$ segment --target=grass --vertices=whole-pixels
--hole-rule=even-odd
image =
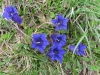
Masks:
[[[0,7],[3,9],[0,9],[0,15],[6,6],[11,5],[13,4],[18,10],[21,17],[22,17],[23,21],[22,25],[18,25],[15,23],[11,21],[7,21],[0,16],[0,75],[99,75],[100,73],[100,25],[100,1],[98,0],[50,0],[8,0],[10,1],[1,0],[0,3]],[[64,57],[63,63],[62,66],[59,62],[55,62],[48,59],[45,55],[40,53],[34,49],[31,49],[31,37],[33,33],[40,33],[42,32],[47,34],[48,39],[50,39],[50,34],[54,32],[54,28],[52,24],[51,25],[51,20],[55,18],[59,13],[63,14],[63,16],[69,18],[68,29],[67,31],[61,31],[58,33],[63,33],[67,35],[67,43],[65,47],[64,48],[67,52]],[[71,44],[76,44],[76,48],[80,42],[82,42],[87,45],[86,51],[86,55],[87,56],[83,57],[78,56],[74,53],[69,52],[68,47]],[[48,51],[49,47],[48,48],[44,51]]]

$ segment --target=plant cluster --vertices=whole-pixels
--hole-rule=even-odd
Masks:
[[[45,33],[40,33],[42,34],[33,34],[32,39],[32,46],[31,46],[34,50],[34,48],[38,50],[42,53],[43,53],[46,47],[46,46],[51,45],[52,45],[48,51],[49,52],[45,53],[47,57],[48,57],[52,60],[54,61],[55,60],[59,61],[61,64],[64,56],[64,55],[66,52],[63,48],[64,45],[65,47],[66,43],[66,35],[64,34],[60,34],[58,33],[54,34],[54,33],[50,36],[52,40],[52,43],[51,43],[47,40],[46,35]],[[7,7],[6,7],[3,13],[2,17],[8,20],[11,20],[19,24],[22,24],[22,20],[20,16],[18,14],[18,10],[13,6],[9,6]],[[61,14],[58,14],[58,16],[50,22],[52,22],[52,23],[55,27],[55,31],[66,30],[67,30],[67,28],[68,18],[64,18]],[[85,53],[86,45],[85,45],[81,43],[76,47],[75,45],[71,45],[69,46],[69,50],[75,53],[80,56],[85,56]]]

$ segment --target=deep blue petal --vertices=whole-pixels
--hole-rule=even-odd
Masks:
[[[55,45],[61,47],[65,45],[66,44],[61,41],[62,42],[58,43],[56,41]]]
[[[67,26],[63,26],[62,29],[67,30]]]
[[[35,48],[35,44],[32,40],[32,44],[31,47],[34,48]]]
[[[61,42],[57,43],[59,42],[53,42],[53,45],[61,47],[65,45],[65,43]]]
[[[67,26],[64,24],[59,28],[66,30],[67,30]]]
[[[42,33],[41,32],[40,36],[42,39],[46,39],[46,34]]]
[[[83,56],[85,56],[85,52],[84,51],[80,54]]]
[[[85,56],[86,55],[84,51],[80,54],[83,56]]]
[[[48,41],[45,41],[44,43],[46,46],[50,44]]]
[[[56,36],[55,34],[51,34],[51,37],[53,41],[55,41],[57,37]]]
[[[12,19],[11,18],[11,17],[8,12],[4,12],[2,16],[4,18],[8,20]]]
[[[60,14],[58,14],[58,18],[59,20],[63,20],[65,18]]]
[[[83,51],[87,48],[85,47],[87,46],[83,45],[80,47],[79,48],[80,51]]]
[[[51,21],[54,25],[55,27],[57,22],[57,21],[58,20],[54,19]]]
[[[58,31],[61,29],[57,26],[55,30]]]
[[[51,59],[52,60],[56,60],[55,56],[53,55]]]
[[[44,49],[42,47],[36,46],[36,50],[37,48],[42,54],[44,51]]]
[[[4,9],[4,12],[9,12],[7,13],[11,12],[11,8],[7,7]]]
[[[13,5],[9,7],[11,12],[14,13],[18,13],[18,11]]]
[[[42,33],[41,35],[40,33],[40,36],[44,42],[45,45],[49,45],[49,42],[46,38],[46,34]]]
[[[47,45],[48,44],[43,43],[45,44],[42,44],[42,48],[45,49]]]
[[[60,34],[51,34],[51,37],[54,42],[57,38],[57,36]]]
[[[85,54],[85,52],[83,51],[80,52],[76,51],[76,54],[80,56],[80,55],[84,56]]]
[[[63,24],[67,26],[68,18],[64,18],[63,20]]]
[[[57,55],[56,60],[58,60],[61,64],[62,62],[62,58],[58,56]]]
[[[63,46],[66,45],[66,41],[61,41],[61,45]]]
[[[58,54],[57,57],[61,57],[59,58],[63,59],[63,54]]]
[[[81,43],[78,45],[80,47],[84,45]]]
[[[80,52],[76,51],[76,54],[80,56]]]
[[[12,8],[10,7],[6,7],[4,11],[4,12],[8,12],[6,13],[11,14],[12,13],[13,15]]]
[[[51,50],[49,50],[46,55],[50,58],[52,58],[53,55],[53,51]]]
[[[66,35],[62,35],[62,41],[65,46],[66,43]]]
[[[62,65],[62,59],[60,58],[58,58],[59,61]]]
[[[14,14],[14,13],[18,13],[17,9],[12,5],[13,6],[6,7],[4,11],[6,11],[6,12]]]
[[[53,50],[50,50],[49,56],[50,54],[49,58],[51,58],[51,60],[56,60],[56,58],[53,52]]]
[[[17,13],[12,16],[12,20],[17,23],[20,24],[22,23],[22,20],[18,14]]]
[[[65,42],[66,40],[66,35],[62,35],[62,38]]]
[[[67,26],[63,24],[59,26],[56,26],[56,31],[63,30],[61,29],[67,30]]]
[[[61,50],[60,53],[60,55],[63,55],[67,52],[65,50]]]
[[[54,18],[56,19],[51,20],[52,23],[55,27],[58,22],[58,17]]]
[[[70,45],[69,48],[69,50],[73,52],[75,47],[75,45]]]
[[[50,44],[49,43],[49,42],[46,37],[46,34],[42,33],[44,34],[41,34],[40,36],[42,39],[44,43],[42,43],[46,46],[45,47]]]
[[[41,38],[44,42],[47,41],[46,36],[44,33],[41,33],[40,36]]]
[[[38,39],[39,37],[39,35],[37,34],[33,34],[32,39],[33,37],[34,41]]]

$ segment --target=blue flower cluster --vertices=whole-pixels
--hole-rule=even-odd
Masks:
[[[60,62],[61,64],[62,62],[63,56],[65,53],[65,49],[64,51],[61,47],[65,45],[66,43],[66,37],[67,36],[58,34],[56,35],[52,34],[51,37],[53,41],[53,44],[49,51],[48,50],[47,56],[51,58],[53,60],[59,60]],[[45,48],[46,48],[47,45],[49,45],[49,41],[46,39],[46,35],[42,33],[40,34],[34,34],[32,38],[32,46],[30,47],[37,49],[42,53],[43,53]]]
[[[63,55],[66,53],[64,49],[63,51],[62,45],[63,47],[66,43],[66,36],[64,35],[56,34],[52,34],[51,37],[53,41],[53,44],[49,51],[48,50],[47,56],[51,58],[53,60],[57,60],[61,63],[62,63]]]
[[[80,43],[77,48],[76,47],[75,53],[80,56],[80,55],[85,56],[85,51],[84,50],[86,49],[86,45],[85,45],[81,43]],[[76,45],[70,45],[69,47],[70,51],[74,52],[75,46]]]
[[[64,45],[65,47],[66,43],[66,35],[64,34],[51,34],[50,36],[52,40],[52,45],[46,54],[46,56],[47,56],[52,60],[56,60],[60,62],[61,64],[64,56],[64,55],[66,52],[63,48]],[[31,47],[36,49],[40,51],[42,53],[43,53],[46,47],[46,46],[50,45],[50,42],[47,40],[46,35],[47,34],[42,33],[40,34],[33,34],[32,39],[32,43]],[[8,20],[11,20],[19,24],[23,23],[22,22],[22,19],[21,18],[18,14],[18,10],[13,6],[8,6],[10,7],[6,7],[4,11],[2,16],[4,16],[2,17]],[[68,18],[64,18],[61,14],[57,14],[59,15],[54,19],[51,21],[54,26],[55,26],[55,30],[58,31],[64,29],[62,30],[67,30],[67,28]],[[76,47],[75,45],[71,45],[69,46],[69,50],[76,53],[76,54],[80,56],[84,56],[85,54],[86,45],[85,45],[81,43],[80,43],[77,48],[74,47]]]
[[[52,40],[52,45],[46,55],[52,60],[56,60],[60,62],[61,63],[62,63],[63,57],[66,52],[62,47],[66,45],[66,35],[64,34],[60,35],[62,34],[51,34],[51,36],[50,36]],[[43,34],[34,34],[32,38],[33,39],[32,42],[32,48],[36,48],[37,49],[41,52],[44,52],[44,50],[46,47],[46,46],[50,44],[48,40],[47,42],[46,35],[42,33]],[[55,30],[57,31],[62,30],[62,29],[67,30],[67,26],[68,18],[65,18],[60,14],[56,17],[57,18],[52,20],[52,24],[55,26]],[[83,45],[81,42],[77,48],[76,47],[75,53],[80,56],[81,54],[82,56],[85,55],[85,51],[84,50],[86,49],[86,45]],[[74,52],[75,46],[76,45],[70,45],[69,48],[70,51]]]

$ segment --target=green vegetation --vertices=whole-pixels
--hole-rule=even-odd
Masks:
[[[0,3],[0,13],[0,75],[100,75],[100,27],[100,0],[1,0]],[[70,18],[69,19],[68,26],[68,30],[66,31],[61,31],[58,33],[65,33],[67,36],[67,43],[65,47],[64,48],[67,52],[64,57],[63,63],[61,64],[58,62],[49,60],[45,55],[45,54],[40,53],[34,49],[31,48],[31,43],[32,39],[31,38],[33,33],[42,33],[42,32],[47,34],[47,38],[50,39],[50,34],[54,32],[54,27],[51,23],[51,20],[55,18],[60,12],[64,17]],[[19,14],[23,20],[23,22],[21,25],[17,25],[17,24],[11,21],[8,21],[2,18],[1,14],[3,13],[3,9],[7,6],[10,6],[8,5],[13,5],[18,9],[19,13]],[[74,44],[78,45],[81,41],[82,42],[87,45],[87,47],[85,51],[86,55],[84,57],[76,55],[75,53],[69,52],[68,47],[70,44]],[[45,51],[48,51],[49,47],[47,47]]]

